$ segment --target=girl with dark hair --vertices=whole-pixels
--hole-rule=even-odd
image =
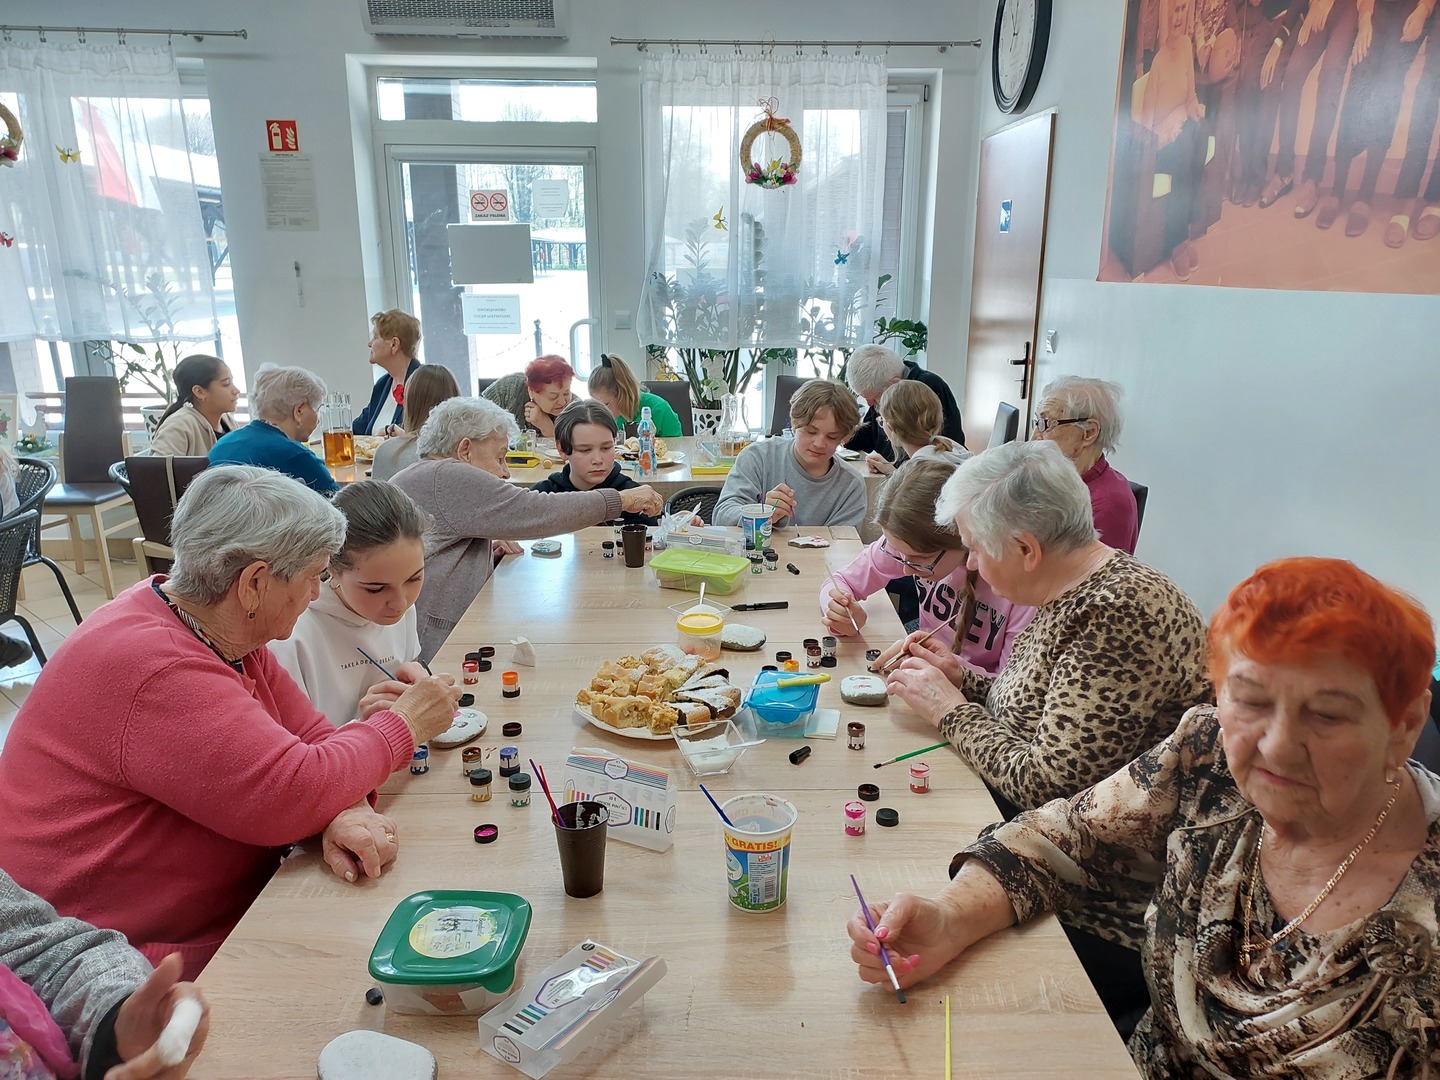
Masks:
[[[635,427],[639,422],[643,408],[649,407],[658,438],[680,438],[683,434],[680,419],[668,402],[654,393],[644,392],[626,363],[618,357],[602,354],[599,366],[592,371],[588,379],[588,387],[591,397],[610,411],[619,427],[627,429]]]
[[[157,430],[151,441],[151,452],[158,456],[205,456],[221,436],[240,426],[231,414],[238,403],[239,393],[228,366],[217,357],[199,354],[182,359],[172,374],[178,396],[163,415]]]
[[[414,605],[424,581],[423,537],[430,520],[403,491],[385,481],[369,480],[346,485],[332,500],[347,520],[344,547],[330,559],[329,570],[319,595],[301,615],[288,639],[271,641],[270,650],[323,714],[338,726],[357,718],[368,703],[394,701],[410,682],[427,674],[417,660],[420,650]],[[362,649],[402,681],[387,681],[357,650]]]

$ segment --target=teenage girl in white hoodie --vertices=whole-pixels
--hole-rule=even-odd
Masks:
[[[389,704],[412,682],[427,674],[417,660],[420,650],[414,606],[424,580],[423,536],[429,519],[402,490],[384,481],[366,480],[341,488],[332,501],[348,520],[344,548],[331,558],[328,576],[317,599],[301,615],[290,638],[270,643],[271,651],[319,709],[337,726]],[[400,680],[389,681],[358,651],[362,649]]]

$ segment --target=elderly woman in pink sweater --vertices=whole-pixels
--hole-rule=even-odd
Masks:
[[[954,619],[953,651],[963,665],[982,674],[995,675],[1004,665],[1014,639],[1033,617],[1035,608],[1014,604],[995,593],[985,581],[966,567],[969,553],[956,532],[940,527],[935,520],[935,506],[944,485],[958,466],[954,461],[938,457],[912,459],[887,480],[876,499],[875,521],[883,534],[821,588],[819,599],[823,621],[831,634],[848,637],[864,626],[868,617],[859,600],[884,590],[887,581],[909,573],[916,579],[920,603],[919,632],[929,632]],[[893,644],[874,665],[876,671],[899,653],[904,641]]]
[[[344,539],[345,519],[327,500],[282,474],[244,465],[208,469],[186,491],[173,515],[173,573],[144,580],[92,614],[56,651],[14,720],[0,763],[0,866],[63,913],[124,934],[152,962],[179,952],[187,979],[197,975],[266,884],[291,844],[319,835],[327,864],[347,881],[379,876],[398,851],[398,826],[372,810],[367,797],[390,773],[409,763],[415,746],[450,726],[457,694],[448,677],[427,677],[418,668],[372,686],[357,722],[337,728],[318,712],[265,646],[288,635],[319,589],[320,575]]]
[[[421,648],[420,660],[431,661],[492,573],[497,557],[507,552],[495,546],[501,539],[537,538],[599,524],[627,513],[659,515],[664,499],[648,485],[621,490],[599,488],[586,491],[543,493],[510,484],[505,458],[509,444],[520,432],[510,412],[491,401],[479,398],[453,398],[436,406],[419,434],[416,445],[422,460],[398,473],[391,481],[435,520],[425,539],[425,580],[416,607]]]

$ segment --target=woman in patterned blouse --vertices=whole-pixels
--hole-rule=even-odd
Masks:
[[[1121,881],[1143,884],[1153,892],[1146,918],[1145,960],[1152,1005],[1131,1041],[1131,1051],[1146,1077],[1427,1077],[1440,1072],[1440,778],[1407,759],[1427,718],[1435,635],[1421,605],[1341,560],[1303,558],[1265,565],[1233,591],[1209,627],[1210,665],[1220,703],[1190,711],[1172,736],[1087,792],[1043,806],[991,831],[954,858],[951,883],[933,901],[903,894],[878,907],[875,935],[858,917],[847,926],[862,980],[884,983],[875,940],[886,941],[903,985],[931,977],[979,938],[1052,909],[1083,906]]]

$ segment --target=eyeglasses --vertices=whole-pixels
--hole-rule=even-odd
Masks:
[[[938,564],[945,556],[945,551],[940,552],[928,563],[921,563],[910,560],[893,551],[882,538],[879,542],[879,549],[888,557],[903,566],[920,574],[927,574],[933,571]]]
[[[1047,432],[1059,426],[1089,422],[1093,418],[1083,417],[1054,420],[1039,416],[1036,416],[1032,422],[1032,431],[1036,433]]]

